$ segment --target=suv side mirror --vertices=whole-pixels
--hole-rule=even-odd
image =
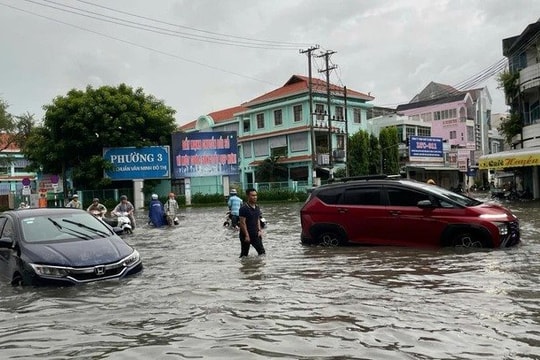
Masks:
[[[420,200],[422,201],[418,201],[417,206],[424,209],[433,208],[437,207],[429,200]]]

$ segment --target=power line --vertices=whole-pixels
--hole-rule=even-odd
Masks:
[[[271,43],[257,40],[242,41],[236,40],[230,40],[213,37],[187,33],[156,26],[141,23],[86,10],[68,5],[63,4],[50,0],[41,0],[52,5],[45,4],[34,0],[23,0],[29,3],[48,8],[81,16],[99,21],[148,32],[191,40],[224,45],[251,48],[273,50],[297,50],[297,48],[290,45],[276,42]]]
[[[177,55],[139,44],[109,35],[93,30],[69,23],[43,15],[2,3],[0,5],[38,17],[42,18],[65,25],[84,31],[123,43],[140,48],[164,55],[187,62],[208,68],[222,72],[234,75],[259,82],[268,84],[274,86],[278,86],[277,84],[264,80],[259,79],[235,72],[226,70],[221,68],[185,58]]]
[[[90,5],[126,15],[151,21],[163,24],[203,33],[220,36],[233,38],[238,39],[264,43],[271,44],[283,44],[287,45],[305,47],[309,47],[313,44],[306,43],[286,42],[256,39],[252,38],[238,36],[227,34],[208,31],[182,25],[178,24],[171,23],[140,15],[104,6],[93,3],[89,1],[81,0],[76,0],[76,1]]]

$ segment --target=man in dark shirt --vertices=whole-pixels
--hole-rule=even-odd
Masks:
[[[247,201],[239,210],[239,221],[240,231],[239,236],[241,244],[241,251],[240,258],[247,256],[251,245],[254,247],[259,255],[265,254],[265,250],[262,241],[262,231],[260,221],[261,212],[257,204],[257,191],[252,188],[246,189]]]

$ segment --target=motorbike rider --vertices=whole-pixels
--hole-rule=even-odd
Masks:
[[[71,201],[68,202],[66,206],[67,207],[71,208],[82,209],[82,204],[79,200],[78,198],[78,194],[74,194],[72,197]]]
[[[170,226],[174,225],[178,225],[177,215],[179,208],[178,204],[175,198],[175,194],[171,191],[168,196],[168,200],[165,202],[164,207],[165,212],[168,225]]]
[[[120,203],[116,205],[116,206],[111,213],[116,216],[120,216],[122,212],[123,213],[127,213],[127,217],[128,217],[131,223],[131,228],[135,230],[136,223],[135,225],[134,211],[135,209],[132,203],[128,201],[127,196],[123,194],[120,198]]]
[[[237,190],[235,189],[231,189],[230,192],[230,196],[228,200],[228,207],[230,212],[231,222],[231,228],[236,229],[238,229],[239,216],[239,212],[241,205],[242,207],[243,202],[241,198],[237,196]]]
[[[91,213],[93,215],[99,214],[102,217],[104,217],[107,211],[107,209],[104,205],[99,202],[99,198],[93,198],[92,203],[87,209],[87,212]]]

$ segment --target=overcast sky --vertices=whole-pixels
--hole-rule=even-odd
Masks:
[[[502,39],[520,34],[528,24],[536,22],[540,16],[540,1],[536,0],[413,0],[153,0],[0,0],[0,97],[10,105],[8,112],[18,115],[28,112],[40,120],[43,115],[42,107],[72,89],[124,83],[162,100],[176,111],[176,121],[180,125],[214,111],[238,105],[283,85],[293,74],[308,75],[307,56],[298,51],[318,44],[321,51],[332,50],[331,64],[338,67],[331,72],[330,82],[375,96],[374,105],[394,107],[407,102],[431,81],[456,86],[470,84],[474,87],[487,86],[493,98],[493,112],[503,112],[507,109],[494,75],[478,83],[470,80],[483,74],[502,59]],[[312,75],[324,79],[324,58],[314,58]]]

